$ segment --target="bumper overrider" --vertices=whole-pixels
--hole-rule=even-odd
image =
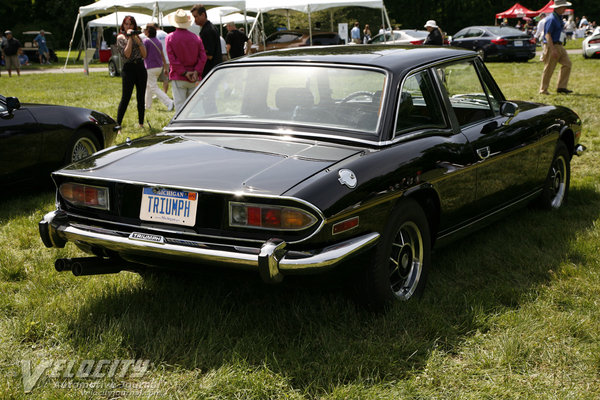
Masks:
[[[122,260],[138,263],[140,259],[160,259],[183,263],[206,264],[228,267],[248,268],[257,270],[264,281],[270,283],[280,282],[286,272],[315,271],[334,267],[351,257],[360,253],[374,246],[380,237],[379,233],[370,233],[326,247],[307,252],[287,251],[287,242],[276,239],[272,239],[265,242],[260,249],[203,242],[174,240],[158,235],[136,232],[124,235],[107,230],[70,223],[66,213],[60,210],[47,213],[39,223],[40,236],[45,246],[62,248],[69,241],[86,248],[102,249],[109,253],[118,255]],[[117,272],[107,264],[106,273]],[[96,270],[95,274],[102,273],[102,267]]]

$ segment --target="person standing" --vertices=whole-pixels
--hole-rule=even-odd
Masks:
[[[49,52],[46,41],[45,34],[44,30],[40,30],[39,34],[34,38],[34,42],[37,43],[39,59],[40,64],[50,64]],[[43,57],[45,57],[46,62],[44,63],[43,61]]]
[[[354,24],[354,26],[351,30],[350,35],[351,33],[351,39],[353,43],[360,44],[361,42],[361,37],[360,32],[359,23],[357,20]]]
[[[133,92],[134,86],[136,90],[136,95],[139,127],[143,127],[143,123],[145,114],[145,94],[147,79],[147,72],[144,63],[144,59],[147,55],[146,48],[139,36],[140,32],[135,18],[129,15],[124,18],[120,28],[120,33],[117,37],[117,47],[121,57],[124,61],[121,74],[122,78],[122,96],[118,107],[117,120],[117,124],[121,126],[126,111]]]
[[[203,77],[202,73],[207,60],[206,52],[200,37],[187,30],[191,25],[191,19],[187,12],[182,9],[178,9],[175,13],[168,16],[171,24],[176,27],[176,30],[168,35],[166,39],[167,52],[170,60],[170,68],[169,77],[173,84],[173,95],[175,103],[175,110],[179,111],[189,96]]]
[[[191,13],[197,25],[200,26],[201,30],[199,35],[206,51],[207,59],[202,75],[202,76],[206,76],[214,67],[222,62],[221,43],[219,38],[220,36],[214,25],[208,20],[205,7],[200,4],[195,4],[191,10]]]
[[[147,55],[144,61],[148,76],[146,87],[145,100],[145,109],[150,111],[153,98],[153,94],[157,96],[160,101],[166,106],[168,111],[172,111],[175,103],[170,99],[166,93],[159,89],[157,82],[158,77],[163,73],[166,64],[165,59],[160,41],[156,37],[156,26],[148,24],[144,31],[146,37],[143,41],[144,46],[146,47]]]
[[[429,33],[423,44],[426,45],[443,45],[443,36],[441,30],[437,25],[435,20],[428,20],[424,26]]]
[[[227,50],[231,59],[243,56],[249,53],[251,48],[252,42],[246,35],[246,34],[236,28],[235,23],[229,22],[227,25],[228,34],[226,36],[226,42]],[[244,44],[246,44],[246,49],[244,49]]]
[[[168,75],[169,69],[169,62],[168,55],[166,49],[166,42],[165,44],[167,33],[159,27],[157,23],[151,22],[146,25],[149,26],[153,26],[156,30],[156,37],[161,44],[164,57],[165,64],[163,65],[165,73],[160,75],[162,80],[163,87],[163,91],[166,95],[168,93],[169,83]]]
[[[561,68],[558,76],[557,93],[568,94],[573,92],[567,88],[572,64],[566,51],[561,41],[561,34],[563,30],[563,23],[561,16],[568,6],[573,5],[565,0],[556,0],[552,6],[554,12],[548,16],[544,26],[544,37],[546,44],[543,55],[544,68],[543,70],[541,84],[539,94],[548,94],[549,83],[557,63],[561,63]]]
[[[369,24],[366,24],[364,29],[363,30],[363,44],[367,44],[369,40],[370,40],[372,35],[370,29]]]
[[[543,61],[544,54],[546,45],[545,46],[544,33],[545,29],[544,26],[546,22],[547,17],[545,13],[541,13],[540,16],[541,18],[537,24],[535,33],[534,38],[535,38],[537,43],[541,43],[542,45],[542,53],[540,56],[540,61]]]
[[[12,31],[9,30],[5,31],[6,39],[3,45],[3,53],[5,62],[5,66],[8,72],[8,76],[11,77],[12,75],[12,69],[16,70],[18,76],[20,76],[20,62],[18,58],[18,54],[21,47],[21,43],[17,39],[13,37]]]

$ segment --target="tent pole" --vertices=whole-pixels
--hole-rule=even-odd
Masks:
[[[333,10],[330,10],[330,31],[334,32],[334,23]]]
[[[69,44],[69,48],[66,60],[65,59],[65,64],[63,68],[63,73],[66,68],[68,63],[68,61],[72,47],[72,45],[77,28],[78,25],[80,21],[81,15],[79,12],[76,21],[76,23],[74,27],[72,37]]]
[[[290,30],[291,28],[290,24],[289,9],[286,9],[287,23],[287,29]]]
[[[264,20],[262,11],[263,10],[259,11],[260,15],[261,31],[261,40],[263,44],[263,51],[267,50],[266,49],[266,35],[264,31]]]
[[[312,33],[312,27],[311,16],[311,12],[310,5],[307,5],[308,15],[309,30],[309,34],[310,46],[313,46]]]
[[[86,34],[84,25],[82,20],[82,25],[81,23],[82,29],[83,51],[84,51],[84,73],[85,75],[89,75],[89,67],[87,57],[87,47]]]

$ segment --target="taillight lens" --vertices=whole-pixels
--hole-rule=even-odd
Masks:
[[[305,211],[298,208],[247,203],[229,202],[229,225],[232,226],[262,229],[270,229],[288,231],[295,231],[305,229],[317,222],[317,218]]]
[[[508,41],[506,39],[502,38],[497,38],[492,40],[491,41],[491,42],[497,45],[507,45],[508,43]]]
[[[535,38],[531,38],[530,40],[529,38],[529,43],[535,45],[537,43]]]
[[[64,183],[60,185],[59,192],[62,198],[72,204],[78,206],[82,206],[107,210],[109,209],[109,201],[108,188],[107,188],[75,183]]]
[[[593,39],[595,40],[591,40],[587,43],[590,44],[596,44],[600,43],[600,39]]]
[[[422,45],[424,42],[424,40],[413,40],[415,41],[410,41],[410,44],[415,45]]]

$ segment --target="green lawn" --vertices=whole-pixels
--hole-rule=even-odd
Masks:
[[[289,279],[279,286],[265,286],[255,274],[228,272],[145,280],[132,273],[75,278],[71,273],[57,274],[52,264],[57,257],[82,256],[71,243],[64,249],[44,249],[37,232],[37,221],[55,206],[51,190],[0,198],[0,399],[54,399],[115,398],[115,390],[123,389],[122,398],[200,399],[403,399],[407,398],[516,399],[597,399],[600,395],[600,123],[599,111],[600,61],[574,56],[571,86],[574,95],[537,95],[543,65],[535,60],[527,63],[487,63],[508,98],[569,106],[580,115],[584,126],[582,142],[589,147],[584,157],[573,159],[569,206],[554,213],[526,209],[435,254],[426,292],[421,301],[397,305],[385,315],[374,315],[355,307],[332,277]],[[103,73],[1,77],[3,95],[17,95],[21,100],[92,107],[115,116],[120,94],[120,80]],[[30,361],[32,370],[46,360],[93,361],[147,358],[152,364],[143,378],[52,378],[47,372],[30,394],[24,394],[22,360]],[[129,105],[122,136],[136,137],[149,132],[137,129],[135,105]],[[147,117],[156,132],[172,115],[157,103]],[[138,394],[135,384],[149,386]]]

